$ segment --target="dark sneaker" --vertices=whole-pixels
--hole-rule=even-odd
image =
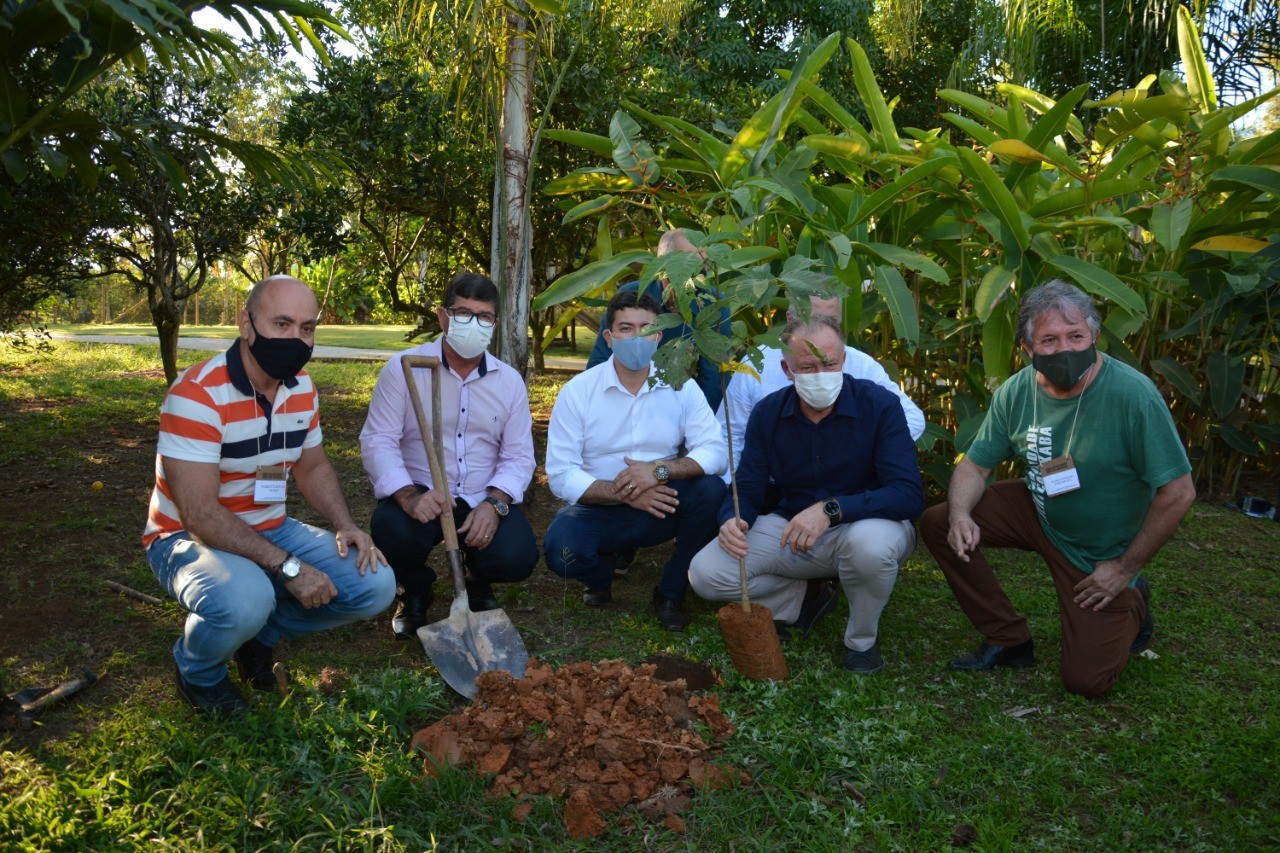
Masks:
[[[685,630],[689,623],[689,618],[682,612],[682,603],[665,597],[655,590],[653,595],[652,607],[660,626],[665,630],[672,632],[680,632]]]
[[[633,547],[619,550],[615,555],[614,568],[614,574],[615,578],[624,577],[628,574],[630,566],[633,564],[637,554],[637,549]]]
[[[232,684],[229,676],[225,676],[219,683],[210,687],[202,687],[191,684],[185,680],[175,664],[175,682],[179,695],[200,713],[216,717],[228,718],[240,716],[248,711],[248,704]]]
[[[497,599],[490,584],[477,581],[472,581],[467,583],[469,605],[472,612],[479,612],[500,609],[501,605]]]
[[[983,642],[974,653],[951,660],[951,668],[964,671],[991,670],[997,667],[1025,667],[1034,664],[1034,644],[1032,639],[1018,645],[1005,647],[993,646]]]
[[[860,674],[869,674],[877,672],[884,667],[884,661],[880,653],[878,641],[865,651],[846,650],[842,666],[848,671]]]
[[[398,597],[397,608],[391,623],[394,635],[399,639],[404,640],[415,638],[417,630],[427,623],[427,612],[432,602],[432,595],[429,591],[422,593],[405,593]]]
[[[808,637],[821,619],[833,610],[838,599],[834,581],[823,579],[808,580],[805,597],[798,618],[790,627],[804,637]]]
[[[1148,647],[1154,632],[1155,623],[1151,603],[1151,591],[1150,584],[1144,576],[1139,577],[1134,587],[1142,597],[1145,605],[1145,614],[1142,620],[1137,634],[1130,648],[1130,653],[1140,653]]]
[[[273,671],[273,650],[255,639],[250,639],[239,648],[233,656],[242,680],[257,690],[267,692],[275,691],[277,685]]]
[[[581,596],[584,604],[591,607],[603,607],[609,605],[612,601],[611,588],[607,586],[596,588],[586,588]]]

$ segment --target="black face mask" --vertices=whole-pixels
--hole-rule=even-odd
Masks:
[[[1054,386],[1064,391],[1072,390],[1095,363],[1097,356],[1096,346],[1091,344],[1086,350],[1076,351],[1061,351],[1048,355],[1032,354],[1032,365],[1038,371]]]
[[[268,376],[282,382],[293,378],[299,373],[312,356],[313,347],[298,338],[266,338],[257,330],[252,314],[249,318],[256,338],[248,348],[259,365]]]

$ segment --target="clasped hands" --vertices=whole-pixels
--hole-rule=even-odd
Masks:
[[[625,468],[613,479],[613,491],[615,499],[634,508],[644,511],[658,518],[664,518],[675,512],[679,502],[676,491],[670,486],[658,482],[652,461],[639,461],[624,457]]]

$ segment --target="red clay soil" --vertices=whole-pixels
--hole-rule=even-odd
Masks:
[[[654,677],[656,666],[647,663],[633,669],[622,661],[570,664],[556,671],[531,660],[525,678],[516,681],[506,672],[484,672],[478,680],[479,693],[473,704],[415,733],[411,747],[425,754],[425,773],[435,775],[447,766],[459,766],[493,777],[490,796],[546,795],[556,797],[568,794],[564,819],[571,838],[584,838],[601,834],[607,827],[603,816],[636,802],[647,816],[679,831],[685,826],[678,813],[688,807],[690,788],[750,783],[746,773],[711,764],[708,760],[733,727],[720,709],[717,696],[689,696],[683,679],[667,682]],[[517,802],[512,811],[517,820],[529,814],[528,803]]]

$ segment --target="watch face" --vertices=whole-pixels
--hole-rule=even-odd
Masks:
[[[282,574],[287,578],[294,578],[299,574],[301,565],[299,560],[295,557],[291,557],[282,564],[281,569]]]
[[[664,482],[669,479],[670,474],[669,467],[663,464],[656,465],[654,470],[656,479],[662,482]]]
[[[839,503],[833,499],[825,502],[824,505],[824,512],[830,517],[834,519],[840,517],[841,512]]]
[[[491,496],[485,499],[485,502],[493,506],[499,517],[506,517],[509,512],[509,506],[504,502]]]

